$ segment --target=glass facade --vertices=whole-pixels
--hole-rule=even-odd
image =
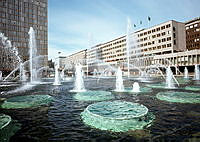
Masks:
[[[12,43],[12,45],[18,48],[19,54],[22,60],[24,61],[28,60],[29,56],[29,37],[28,32],[31,26],[35,29],[37,43],[38,51],[40,55],[48,55],[48,23],[47,16],[48,0],[1,0],[0,3],[0,33],[3,33]],[[9,71],[12,70],[12,67],[7,67],[4,65],[2,65],[6,62],[10,62],[8,61],[4,61],[5,57],[3,57],[8,55],[3,54],[3,50],[1,46],[0,48],[0,70],[5,70]],[[46,57],[43,62],[46,67],[47,64],[47,56]]]

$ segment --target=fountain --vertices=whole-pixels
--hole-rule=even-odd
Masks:
[[[19,63],[23,62],[22,61],[19,55],[18,50],[17,48],[12,45],[10,40],[7,40],[9,39],[5,36],[3,35],[5,34],[0,33],[0,46],[4,47],[0,49],[2,50],[0,51],[5,51],[4,54],[8,55],[4,57],[3,56],[4,60],[6,60],[8,61],[4,63],[8,65],[5,65],[9,68],[13,68],[13,70],[9,75],[5,77],[3,81],[6,81],[17,69],[18,71],[19,65]],[[11,59],[12,56],[12,61]],[[12,62],[13,60],[13,64]]]
[[[21,128],[21,124],[19,123],[17,123],[17,121],[12,119],[9,115],[3,114],[0,113],[0,141],[5,142],[9,142],[11,137]]]
[[[27,80],[26,75],[26,71],[24,69],[24,64],[22,63],[20,63],[20,81],[26,82],[25,81]]]
[[[127,18],[127,30],[126,39],[126,43],[127,57],[127,63],[128,75],[128,79],[130,76],[130,36],[132,28],[131,24],[132,26],[130,18]]]
[[[177,86],[179,86],[179,82],[177,80],[174,76],[172,71],[171,70],[170,66],[169,65],[166,69],[166,79],[165,83],[153,84],[151,84],[145,85],[152,88],[158,88],[173,89],[177,89],[177,87],[175,87],[175,82]]]
[[[28,33],[29,35],[29,45],[30,49],[29,51],[29,55],[30,65],[29,63],[30,69],[30,82],[33,83],[38,82],[38,80],[37,69],[39,65],[38,66],[39,61],[35,59],[35,60],[32,59],[36,57],[37,55],[38,57],[37,47],[36,43],[35,32],[33,28],[31,26],[30,29]]]
[[[59,68],[60,64],[59,66],[59,58],[55,60],[55,66],[54,64],[55,68],[54,66],[55,70],[55,75],[54,84],[52,85],[61,85],[60,77]]]
[[[190,78],[188,76],[188,70],[186,66],[184,69],[184,78],[186,79]]]
[[[175,88],[173,78],[173,74],[169,65],[166,72],[166,88]]]
[[[2,71],[0,71],[0,81],[4,80],[3,79],[2,75]]]
[[[75,78],[74,89],[70,91],[73,92],[85,92],[86,91],[85,88],[83,78],[82,68],[81,64],[77,64],[75,67],[76,71],[75,72]]]
[[[122,76],[122,72],[120,68],[119,66],[116,74],[116,87],[115,91],[118,92],[123,92],[124,90],[123,80]]]
[[[194,79],[196,80],[200,80],[200,76],[199,65],[196,64],[195,67],[195,74]]]
[[[11,117],[9,116],[4,114],[0,114],[0,130],[7,126],[11,121]]]
[[[65,70],[64,68],[61,72],[60,76],[62,80],[63,79],[64,81],[65,76],[64,72]]]
[[[140,92],[140,87],[138,82],[134,82],[132,92]]]
[[[114,132],[125,132],[131,130],[135,130],[142,129],[145,127],[149,127],[152,122],[155,118],[155,117],[152,113],[148,112],[148,108],[141,104],[128,102],[118,100],[118,101],[99,102],[94,104],[89,105],[81,114],[81,117],[84,123],[92,127],[97,128],[102,130],[106,130]]]
[[[97,77],[98,71],[97,73],[97,69],[94,69],[93,74],[94,77]]]

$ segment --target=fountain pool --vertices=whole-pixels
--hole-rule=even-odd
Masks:
[[[97,128],[103,130],[107,130],[117,132],[123,132],[131,130],[142,129],[146,126],[150,126],[149,124],[153,121],[154,117],[153,115],[148,113],[148,108],[140,104],[122,101],[109,101],[107,102],[101,102],[90,105],[81,113],[81,117],[84,122],[85,123],[95,128]]]
[[[15,133],[10,137],[10,141],[81,141],[125,141],[149,141],[147,140],[156,141],[188,141],[191,139],[199,139],[200,123],[199,121],[200,117],[200,105],[196,103],[177,103],[162,101],[156,98],[156,94],[163,92],[163,89],[154,88],[150,91],[145,92],[140,95],[131,95],[126,92],[112,92],[113,99],[112,99],[107,102],[113,102],[117,101],[135,103],[141,104],[147,108],[149,113],[154,115],[153,123],[149,123],[146,125],[139,131],[133,129],[129,129],[130,127],[124,124],[126,122],[123,122],[124,128],[120,127],[120,132],[116,132],[114,131],[116,127],[111,130],[102,130],[99,128],[92,127],[84,122],[80,114],[84,112],[87,107],[96,103],[93,101],[79,101],[73,97],[77,94],[69,91],[73,89],[74,83],[72,82],[63,82],[63,85],[59,86],[52,86],[54,79],[44,80],[51,82],[48,84],[37,84],[33,89],[22,92],[18,92],[1,96],[6,99],[19,96],[28,96],[40,94],[47,94],[53,98],[53,101],[47,105],[40,105],[36,107],[13,109],[8,109],[0,108],[1,113],[11,116],[12,120],[17,120],[21,125],[21,129]],[[115,89],[115,78],[105,79],[101,79],[98,83],[93,78],[85,80],[84,85],[87,90],[98,91],[98,90],[110,92]],[[125,89],[129,86],[132,91],[132,84],[135,82],[131,80],[124,80],[123,82]],[[0,92],[13,90],[12,85],[7,87],[0,87]],[[187,86],[194,86],[195,80],[183,85],[179,86],[183,88]],[[186,92],[191,93],[191,91],[184,90],[177,87],[176,92]],[[140,119],[141,124],[146,123],[146,118],[142,118]],[[120,109],[120,104],[118,105],[119,109],[115,108],[117,110],[124,110],[123,113],[130,113],[124,109]],[[145,84],[140,82],[140,83],[140,92]],[[138,132],[141,137],[138,138],[134,135]],[[11,82],[11,84],[15,83],[15,84],[20,82]],[[200,91],[195,91],[199,95]],[[5,132],[9,134],[10,130]],[[10,124],[5,127],[8,128]]]
[[[112,92],[104,91],[87,91],[85,92],[80,92],[75,95],[74,98],[80,101],[100,101],[114,99],[114,96],[110,93]]]

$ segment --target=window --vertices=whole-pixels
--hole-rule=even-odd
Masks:
[[[164,38],[163,37],[162,42],[165,42],[167,40]]]
[[[162,35],[163,37],[165,34],[165,32],[163,32]]]
[[[167,41],[170,41],[171,39],[171,37],[167,37]]]
[[[168,31],[168,34],[171,34],[171,31]]]
[[[160,37],[160,33],[156,35],[158,36],[156,37]]]
[[[176,30],[176,28],[174,26],[173,29],[174,33]]]
[[[156,38],[156,35],[152,35],[152,38]]]
[[[176,40],[174,40],[174,45],[176,45]]]
[[[156,29],[156,31],[160,31],[160,27]]]
[[[167,47],[171,47],[171,44],[167,44]]]
[[[193,28],[193,25],[191,25],[190,28]]]
[[[176,34],[174,33],[173,32],[173,37],[176,38]]]
[[[167,27],[165,28],[170,28],[172,26],[169,24],[165,26]]]
[[[161,30],[164,30],[165,28],[165,26],[163,26],[162,25]]]

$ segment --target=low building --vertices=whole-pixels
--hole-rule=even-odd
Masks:
[[[127,56],[129,52],[129,58],[131,66],[136,66],[141,68],[145,68],[153,63],[153,57],[156,55],[163,55],[182,51],[186,51],[186,43],[185,28],[185,24],[171,20],[147,29],[143,29],[135,32],[127,36],[123,36],[115,39],[108,42],[99,44],[95,46],[88,50],[88,64],[90,69],[93,70],[101,65],[106,67],[108,63],[111,66],[121,66],[125,70],[127,70]],[[129,49],[129,51],[126,50]]]
[[[64,67],[62,68],[65,68],[65,70],[72,71],[74,70],[75,65],[80,63],[82,65],[85,67],[87,63],[87,49],[83,50],[82,50],[71,55],[67,56],[64,58],[60,59],[60,65]]]
[[[135,32],[128,35],[117,38],[104,43],[101,43],[92,47],[86,51],[87,62],[83,64],[86,65],[85,71],[91,73],[95,70],[104,70],[107,68],[115,68],[119,66],[125,71],[128,71],[128,66],[127,64],[129,59],[131,69],[136,68],[144,69],[145,68],[152,65],[173,66],[177,69],[178,67],[182,68],[186,66],[192,67],[196,64],[200,64],[199,43],[200,20],[197,17],[196,19],[189,21],[185,23],[179,22],[172,20],[156,25],[146,29],[139,30]],[[66,59],[71,65],[75,62],[77,62],[77,58],[74,58],[73,54]]]

